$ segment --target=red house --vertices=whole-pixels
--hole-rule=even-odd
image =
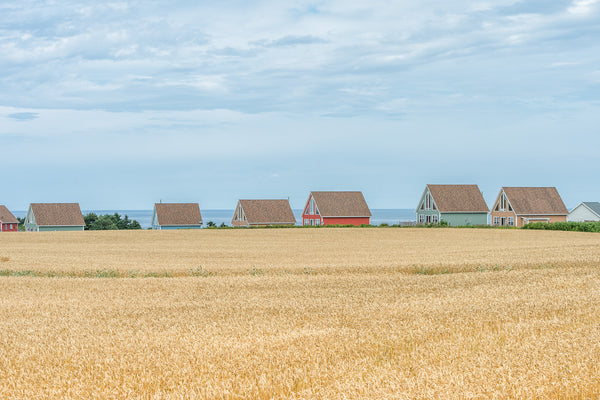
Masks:
[[[17,231],[19,222],[16,218],[4,205],[0,205],[0,231]]]
[[[371,213],[362,193],[357,191],[312,191],[310,195],[303,211],[302,217],[304,226],[331,225],[353,225],[357,226],[370,223]]]

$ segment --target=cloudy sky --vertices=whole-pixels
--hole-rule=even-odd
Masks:
[[[0,202],[15,210],[24,210],[30,202],[79,201],[83,209],[150,209],[156,201],[198,201],[203,209],[233,208],[238,198],[291,198],[293,208],[301,208],[310,190],[362,190],[371,208],[414,208],[426,183],[478,183],[490,203],[502,186],[557,186],[569,209],[582,201],[600,201],[600,0],[530,0],[366,1],[344,0],[316,1],[125,1],[11,0],[0,2],[0,135],[2,192]]]

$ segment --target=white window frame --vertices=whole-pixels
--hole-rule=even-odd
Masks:
[[[495,226],[499,226],[500,220],[499,216],[494,216],[493,219],[493,225]]]

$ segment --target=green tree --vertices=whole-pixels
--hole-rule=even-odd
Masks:
[[[109,215],[101,215],[89,226],[89,230],[116,230],[118,229],[117,225],[114,221],[113,217]]]
[[[89,213],[84,216],[85,226],[85,230],[113,230],[120,229],[118,230],[133,229],[141,229],[141,226],[138,221],[129,219],[127,215],[123,217],[118,213],[102,215],[99,216],[94,213]]]

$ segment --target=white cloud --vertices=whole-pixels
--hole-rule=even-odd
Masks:
[[[574,0],[571,6],[566,10],[571,14],[582,16],[586,16],[597,12],[598,8],[599,0]]]
[[[48,165],[70,162],[67,155],[77,153],[78,162],[102,164],[103,157],[111,162],[127,158],[140,164],[151,158],[178,165],[179,160],[209,160],[224,169],[251,171],[254,165],[282,153],[297,170],[329,156],[332,168],[361,158],[361,168],[382,161],[378,154],[391,155],[416,150],[420,134],[447,148],[463,145],[474,154],[487,153],[492,134],[542,141],[553,125],[542,122],[554,116],[570,120],[560,127],[585,134],[593,131],[593,107],[598,107],[598,96],[589,83],[599,83],[600,41],[597,25],[598,1],[528,2],[515,0],[397,1],[374,0],[368,3],[359,0],[220,2],[133,2],[88,3],[60,0],[54,2],[0,3],[0,41],[0,146],[19,150],[23,145]],[[264,178],[274,171],[288,181],[290,175],[279,165],[262,165],[260,172]],[[432,170],[443,164],[443,150],[438,151]],[[328,179],[314,175],[305,179]]]

